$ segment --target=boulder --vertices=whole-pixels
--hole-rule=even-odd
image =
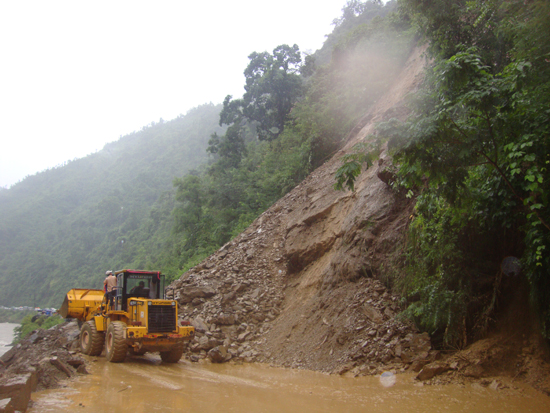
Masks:
[[[365,304],[364,308],[363,306],[363,311],[364,313],[373,323],[377,324],[381,324],[383,321],[383,317],[381,313],[375,308],[369,304]]]
[[[236,322],[236,318],[234,315],[220,314],[215,320],[215,324],[220,325],[226,325],[224,326],[230,325],[234,325]]]
[[[223,345],[221,346],[217,346],[211,349],[207,354],[208,358],[214,363],[220,363],[225,362],[228,354],[226,349]]]
[[[223,295],[222,300],[222,304],[228,304],[234,302],[234,301],[236,297],[236,293],[234,292],[230,292],[228,293]]]
[[[57,357],[52,357],[49,362],[53,365],[60,371],[67,375],[68,378],[72,377],[72,373],[68,366],[64,363]]]
[[[179,295],[178,302],[182,305],[192,302],[196,298],[209,298],[217,294],[216,290],[209,286],[197,286],[193,287],[189,287],[179,291]]]
[[[32,375],[28,373],[29,374],[17,375],[8,379],[2,384],[0,384],[0,399],[10,398],[14,409],[22,412],[26,411],[30,399],[32,387]]]
[[[446,363],[437,362],[433,362],[423,367],[415,378],[421,381],[428,380],[451,369]]]
[[[411,340],[409,341],[411,350],[418,353],[423,352],[428,352],[431,348],[431,341],[428,333],[424,333],[420,334],[413,334],[408,337]]]
[[[333,374],[342,375],[349,371],[355,367],[355,363],[351,362],[350,362],[335,368],[332,372]]]
[[[190,323],[195,329],[198,333],[203,333],[209,330],[209,328],[201,317],[197,317],[194,319],[190,319],[189,321]]]
[[[469,366],[465,368],[463,374],[468,377],[477,378],[481,378],[484,374],[484,370],[482,366],[478,364],[474,364]]]
[[[199,346],[195,349],[199,351],[201,350],[208,351],[213,348],[221,344],[222,342],[216,338],[204,336],[199,339],[198,345]]]
[[[0,413],[14,413],[15,410],[14,409],[13,404],[11,398],[8,398],[0,400]]]

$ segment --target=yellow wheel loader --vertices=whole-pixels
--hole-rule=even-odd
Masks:
[[[104,347],[107,359],[111,362],[123,362],[128,352],[134,355],[141,355],[147,352],[159,352],[163,363],[177,363],[183,355],[185,341],[193,339],[195,332],[193,326],[182,326],[178,321],[177,301],[165,299],[165,276],[159,272],[124,269],[114,273],[117,279],[114,297],[111,301],[102,290],[86,289],[73,289],[68,292],[59,313],[65,318],[75,318],[82,322],[80,341],[81,352],[93,356],[101,355]]]

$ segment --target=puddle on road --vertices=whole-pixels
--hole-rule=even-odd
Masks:
[[[129,357],[125,363],[118,364],[108,363],[103,357],[93,364],[91,374],[69,384],[68,388],[33,393],[32,398],[35,404],[27,411],[31,413],[54,412],[115,412],[119,413],[164,412],[278,412],[457,412],[550,412],[550,398],[528,387],[509,388],[497,390],[474,385],[420,386],[414,380],[412,375],[397,375],[393,377],[342,377],[307,371],[276,368],[255,364],[233,365],[194,364],[184,361],[174,365],[162,364],[158,356],[147,355],[143,357]]]

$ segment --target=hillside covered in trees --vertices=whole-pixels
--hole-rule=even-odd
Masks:
[[[218,126],[219,106],[208,104],[196,108],[172,121],[151,124],[106,146],[101,151],[29,177],[9,189],[0,191],[0,301],[5,305],[24,305],[57,306],[66,291],[77,286],[99,288],[106,269],[128,266],[143,267],[156,265],[165,268],[166,264],[159,262],[159,252],[170,234],[170,226],[164,223],[170,220],[170,209],[173,204],[172,183],[174,176],[180,176],[207,162],[206,148],[209,134],[224,130]]]

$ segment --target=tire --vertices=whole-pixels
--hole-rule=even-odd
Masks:
[[[94,321],[88,321],[82,325],[81,329],[80,338],[80,348],[82,353],[91,356],[98,356],[102,353],[104,344],[104,333],[98,332]]]
[[[125,339],[126,324],[120,321],[113,321],[108,326],[105,338],[106,357],[108,361],[115,363],[122,362],[125,360],[128,349]]]
[[[178,344],[169,351],[161,352],[160,351],[160,356],[163,362],[168,363],[177,363],[181,358],[183,354],[184,348],[183,344]]]

